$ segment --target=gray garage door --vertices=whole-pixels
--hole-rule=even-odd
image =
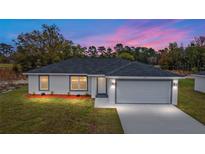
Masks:
[[[171,96],[171,81],[153,81],[145,80],[147,81],[139,80],[118,80],[117,82],[116,89],[116,103],[162,103],[166,104],[171,102],[170,98]]]

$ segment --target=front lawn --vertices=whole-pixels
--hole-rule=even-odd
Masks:
[[[27,87],[23,87],[23,88],[15,90],[11,92],[3,94],[0,94],[0,133],[123,133],[123,132],[118,115],[116,109],[95,109],[93,106],[93,102],[90,98],[84,99],[75,99],[53,98],[27,98]]]
[[[179,94],[178,107],[182,110],[196,119],[202,123],[205,124],[205,94],[199,92],[195,92],[194,89],[194,80],[192,79],[184,79],[179,81]]]

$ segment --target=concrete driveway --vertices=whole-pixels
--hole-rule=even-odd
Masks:
[[[125,133],[132,134],[204,134],[205,132],[205,126],[194,119],[180,110],[176,107],[172,105],[162,105],[156,104],[152,105],[138,104],[116,104],[115,106],[117,109],[121,122],[123,128]]]

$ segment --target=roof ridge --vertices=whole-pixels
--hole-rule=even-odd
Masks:
[[[126,67],[132,63],[134,62],[130,62],[126,64],[121,66],[120,67],[113,70],[105,74],[110,74],[114,73],[119,70]]]

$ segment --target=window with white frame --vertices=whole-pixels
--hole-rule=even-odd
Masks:
[[[70,79],[70,85],[71,83],[70,88],[72,90],[87,90],[87,77],[85,76],[71,76]]]

